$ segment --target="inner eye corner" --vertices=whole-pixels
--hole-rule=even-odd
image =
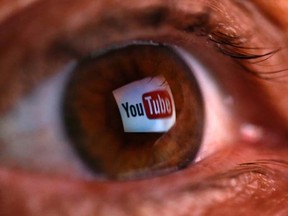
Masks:
[[[72,145],[86,165],[98,175],[108,179],[136,179],[168,173],[183,167],[194,160],[200,146],[203,134],[204,116],[202,96],[197,83],[190,69],[172,47],[167,45],[133,44],[119,47],[89,58],[80,63],[71,74],[63,96],[62,109],[64,129]]]

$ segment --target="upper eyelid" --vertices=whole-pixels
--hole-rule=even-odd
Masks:
[[[200,13],[194,14],[194,22],[189,24],[184,22],[180,26],[183,25],[180,29],[186,32],[191,33],[195,33],[199,36],[204,36],[206,37],[215,44],[217,49],[223,54],[230,57],[238,63],[243,69],[251,74],[264,79],[270,79],[269,75],[279,73],[285,72],[288,70],[285,68],[274,71],[268,71],[262,72],[249,67],[247,64],[255,64],[262,63],[268,60],[276,55],[280,50],[281,52],[281,47],[267,47],[263,46],[259,47],[259,45],[251,46],[251,35],[247,32],[240,32],[235,29],[228,23],[223,29],[223,23],[213,22],[211,17],[215,16],[215,11],[208,7]],[[179,26],[175,27],[179,30]]]
[[[221,53],[231,58],[244,69],[244,71],[263,79],[272,79],[270,75],[280,74],[280,77],[288,69],[283,68],[273,71],[266,71],[264,72],[256,70],[246,65],[260,63],[267,61],[280,51],[281,47],[261,47],[248,45],[250,41],[249,36],[246,31],[242,34],[235,30],[231,24],[227,23],[228,28],[224,29],[219,28],[218,22],[211,22],[213,15],[218,14],[209,7],[203,8],[200,12],[192,13],[185,13],[179,16],[181,12],[169,10],[169,7],[156,6],[151,8],[139,9],[139,11],[131,12],[133,17],[134,18],[144,25],[150,25],[156,28],[160,27],[162,25],[169,25],[178,30],[190,34],[192,33],[199,36],[206,36],[208,40],[213,42]],[[79,50],[60,43],[58,45],[75,57],[79,59],[86,58],[82,53],[78,53]],[[111,23],[109,22],[117,23],[118,21],[117,17],[109,16],[103,18],[104,22]],[[230,32],[226,30],[230,28]],[[118,24],[114,24],[113,25],[118,26]],[[253,59],[256,61],[251,62]],[[178,14],[175,16],[172,14]],[[113,46],[118,46],[117,44]]]
[[[178,30],[183,31],[189,34],[193,33],[199,36],[205,36],[216,45],[216,48],[223,54],[230,57],[234,60],[247,72],[260,78],[266,79],[265,75],[269,74],[267,79],[269,79],[269,75],[279,73],[286,72],[287,69],[282,69],[275,71],[270,71],[262,73],[262,71],[258,71],[248,67],[247,64],[255,64],[262,63],[265,61],[267,61],[280,51],[282,49],[279,47],[271,47],[273,48],[265,47],[251,46],[250,41],[250,37],[247,32],[241,34],[237,31],[232,26],[228,24],[223,29],[223,23],[212,22],[213,18],[217,12],[209,7],[205,7],[201,12],[194,13],[188,14],[190,13],[174,16],[170,14],[171,17],[166,18],[164,17],[169,15],[168,11],[161,8],[156,8],[149,14],[162,19],[157,19],[156,25],[158,26],[160,21],[164,22],[165,18],[167,22]],[[177,10],[173,12],[177,15]],[[162,15],[157,15],[158,12]],[[227,31],[228,28],[231,31]]]
[[[281,49],[278,47],[274,47],[270,48],[266,47],[249,46],[249,36],[246,32],[242,34],[238,33],[228,22],[224,29],[220,27],[224,23],[212,22],[213,17],[217,16],[217,11],[213,10],[212,7],[206,6],[201,9],[201,10],[194,13],[182,13],[182,11],[177,11],[177,9],[171,9],[171,6],[153,6],[131,12],[131,16],[144,25],[155,27],[161,27],[167,25],[189,34],[193,33],[199,36],[205,36],[216,45],[216,47],[221,53],[230,57],[235,60],[247,71],[257,76],[261,77],[261,72],[246,67],[246,63],[251,63],[256,64],[267,60],[275,55]],[[115,22],[115,23],[119,22],[117,18],[109,15],[103,17],[103,23]],[[72,49],[71,54],[75,56],[75,49]],[[251,59],[256,59],[256,61],[250,62]],[[76,54],[76,56],[81,56],[81,54]],[[115,26],[120,25],[121,24],[114,24]],[[226,30],[230,28],[230,32]],[[271,73],[275,72],[268,72],[267,74]]]
[[[213,22],[211,16],[212,18],[215,12],[211,8],[207,8],[201,13],[195,14],[196,22],[193,23],[184,28],[184,31],[197,33],[195,34],[206,37],[215,44],[217,49],[223,54],[231,58],[244,69],[244,71],[249,73],[259,78],[267,80],[278,80],[287,75],[288,68],[282,67],[268,71],[263,71],[255,69],[255,67],[249,67],[252,66],[259,65],[267,61],[269,67],[269,60],[276,56],[277,59],[277,54],[282,51],[283,47],[272,45],[267,46],[260,43],[256,43],[256,45],[253,45],[251,31],[251,29],[254,34],[254,38],[258,34],[252,26],[255,23],[251,24],[250,34],[248,30],[242,32],[233,27],[231,24],[227,23],[227,26],[223,25],[224,23]]]

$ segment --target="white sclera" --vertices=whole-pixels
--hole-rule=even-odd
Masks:
[[[168,84],[163,76],[159,76],[155,77],[148,77],[128,84],[117,89],[113,91],[113,94],[119,109],[123,125],[124,132],[145,132],[149,133],[154,132],[166,132],[175,124],[176,120],[175,106],[173,96],[170,88]],[[172,114],[163,118],[151,119],[148,118],[144,106],[142,99],[143,94],[150,92],[154,92],[157,91],[163,91],[167,92],[171,100]],[[145,113],[143,115],[139,115],[139,113]],[[143,112],[141,112],[141,106],[142,106]],[[136,112],[136,116],[132,116],[133,113],[135,115]],[[138,109],[136,108],[138,104]]]

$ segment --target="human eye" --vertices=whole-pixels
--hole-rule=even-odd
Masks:
[[[286,212],[285,200],[287,165],[286,158],[287,120],[286,75],[287,64],[284,60],[287,56],[285,36],[280,27],[274,25],[275,20],[266,18],[254,3],[239,1],[180,1],[174,2],[150,1],[146,3],[138,1],[132,5],[130,1],[50,1],[46,0],[33,4],[26,9],[2,19],[0,38],[1,97],[0,106],[3,120],[13,107],[18,102],[41,82],[55,76],[61,81],[58,75],[73,72],[76,61],[92,57],[92,63],[97,62],[102,54],[93,55],[102,50],[106,50],[109,65],[110,54],[109,49],[116,52],[123,49],[123,44],[129,44],[142,52],[144,44],[157,49],[163,46],[177,56],[190,68],[201,91],[205,107],[205,130],[198,155],[185,169],[156,177],[122,182],[117,180],[101,181],[82,165],[74,154],[61,141],[54,146],[45,130],[31,138],[10,136],[12,140],[6,140],[15,156],[19,156],[25,150],[31,158],[25,157],[12,165],[6,162],[8,153],[3,154],[5,143],[1,143],[0,196],[0,213],[4,215],[51,215],[168,215],[245,214],[255,214],[260,211],[265,211],[268,215]],[[162,80],[148,69],[142,77],[113,86],[112,90],[149,78]],[[41,112],[49,105],[39,102],[40,116],[31,112],[29,118],[24,116],[24,123],[31,122],[30,116],[35,115],[35,122],[51,120],[49,116],[41,116]],[[9,120],[12,129],[19,127],[17,116],[12,116]],[[169,75],[164,74],[172,92],[179,83],[169,80]],[[1,137],[9,136],[10,131],[5,131],[6,125],[1,124]],[[42,166],[45,156],[46,161],[54,163],[53,169]],[[40,88],[39,99],[45,99],[45,88]],[[52,145],[52,150],[42,146],[36,145],[45,142]],[[47,150],[53,154],[67,152],[56,157],[47,156]],[[28,133],[32,126],[27,124],[21,127]],[[52,97],[60,92],[52,85]],[[65,163],[66,170],[59,168],[58,162]],[[121,53],[121,62],[130,55]],[[23,148],[19,143],[26,143],[30,148]],[[72,90],[77,89],[77,85],[70,85]],[[59,88],[66,83],[62,79]],[[68,103],[78,98],[67,99]],[[89,76],[83,83],[91,81]],[[33,165],[36,171],[28,169]],[[173,94],[173,98],[176,102],[178,98]],[[28,111],[34,107],[26,106]],[[260,0],[259,5],[264,7]],[[238,206],[244,207],[238,210]]]

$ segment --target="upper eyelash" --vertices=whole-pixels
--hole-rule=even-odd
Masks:
[[[262,48],[255,48],[247,47],[243,46],[243,43],[240,37],[227,35],[219,31],[217,31],[209,34],[209,39],[216,44],[220,51],[224,54],[236,59],[246,60],[251,59],[257,59],[265,57],[267,57],[267,59],[271,57],[281,49],[278,49],[262,54],[249,53],[248,51],[251,50],[258,50]]]
[[[209,40],[216,44],[217,49],[223,54],[228,56],[236,60],[238,64],[242,67],[248,72],[262,79],[273,80],[287,76],[287,74],[282,75],[282,73],[288,71],[286,68],[280,70],[272,71],[259,71],[253,70],[242,63],[256,64],[264,62],[271,58],[281,50],[281,48],[276,48],[266,52],[262,53],[263,49],[264,50],[268,48],[250,47],[245,46],[247,39],[242,38],[244,37],[234,35],[232,36],[224,33],[219,30],[212,30],[206,34],[208,36]],[[261,54],[258,54],[257,51],[261,51]],[[257,61],[250,61],[255,60]]]
[[[188,33],[192,32],[197,35],[206,37],[215,44],[217,49],[224,55],[228,56],[236,61],[245,71],[258,77],[262,79],[270,80],[274,80],[280,78],[287,75],[286,73],[288,69],[285,68],[280,70],[272,71],[258,71],[249,67],[248,64],[257,64],[265,62],[271,58],[281,50],[281,48],[275,48],[273,49],[257,47],[248,47],[249,38],[244,35],[238,35],[227,32],[224,29],[222,30],[221,26],[212,22],[213,18],[212,19],[213,11],[209,8],[207,8],[200,13],[196,14],[190,16],[186,15],[184,21],[177,23],[177,27],[183,30]],[[269,50],[266,52],[262,51]]]

